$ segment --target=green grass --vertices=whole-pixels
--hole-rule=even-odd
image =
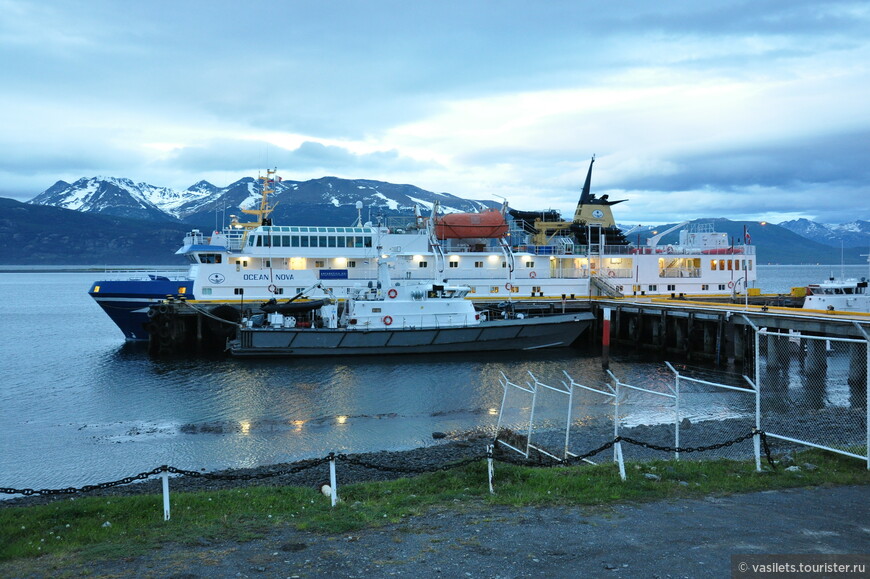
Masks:
[[[465,467],[388,482],[339,486],[341,502],[333,509],[328,498],[313,489],[290,487],[254,487],[222,491],[172,494],[172,519],[164,522],[161,495],[102,498],[82,496],[45,505],[0,508],[0,576],[5,566],[47,556],[61,568],[67,563],[132,557],[171,543],[196,545],[205,541],[247,541],[266,535],[270,530],[286,526],[321,533],[341,533],[397,521],[435,509],[485,508],[489,505],[600,505],[623,501],[645,501],[821,485],[870,484],[870,474],[862,461],[819,451],[808,451],[795,455],[796,464],[811,463],[819,468],[790,473],[779,467],[775,472],[756,473],[753,461],[660,461],[626,465],[628,481],[621,481],[615,464],[561,468],[534,468],[495,463],[495,495],[488,493],[485,460]],[[656,474],[660,480],[649,480],[644,474]]]

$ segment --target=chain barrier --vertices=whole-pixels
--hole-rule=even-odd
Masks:
[[[437,467],[423,468],[405,467],[393,466],[371,463],[342,454],[337,455],[337,458],[354,465],[366,468],[387,472],[395,472],[419,474],[438,471],[445,471],[469,465],[482,459],[490,457],[490,453],[482,453],[459,461],[446,463]]]
[[[489,450],[458,461],[449,462],[435,467],[406,467],[373,463],[344,454],[331,453],[323,458],[310,460],[286,469],[252,474],[219,474],[180,469],[175,467],[164,465],[148,471],[114,481],[79,487],[70,487],[58,489],[21,489],[0,487],[0,494],[20,494],[26,496],[40,495],[45,496],[84,493],[128,484],[160,475],[165,472],[178,475],[211,480],[243,481],[258,480],[297,473],[337,460],[361,467],[380,471],[416,474],[439,471],[445,471],[466,466],[485,458],[494,459],[493,451]],[[547,457],[546,462],[542,454],[537,455],[537,464],[543,466],[562,466],[578,463],[611,448],[618,442],[624,442],[650,449],[668,452],[701,452],[724,448],[747,440],[758,434],[768,462],[775,470],[775,465],[764,431],[754,431],[730,441],[706,446],[683,448],[656,445],[620,436],[587,453],[563,460]],[[498,456],[497,461],[519,465],[528,465],[530,461]]]

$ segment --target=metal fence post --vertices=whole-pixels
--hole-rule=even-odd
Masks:
[[[494,494],[493,480],[494,476],[494,470],[493,457],[494,445],[487,445],[488,468],[488,472],[489,490],[490,494]]]
[[[336,504],[338,499],[337,494],[337,485],[335,463],[335,455],[332,453],[330,453],[330,461],[329,459],[330,469],[331,505],[333,508]]]
[[[681,418],[680,405],[680,374],[676,372],[675,377],[675,422],[675,460],[679,461],[680,456],[679,454],[680,440],[680,422]]]
[[[169,485],[169,475],[168,471],[164,469],[161,474],[162,482],[163,505],[164,507],[164,520],[166,521],[170,520],[170,508]]]

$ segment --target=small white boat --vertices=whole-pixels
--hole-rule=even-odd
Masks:
[[[328,288],[318,284],[316,288],[332,298],[314,302],[318,306],[308,311],[300,307],[293,316],[287,314],[294,308],[289,303],[269,303],[263,309],[267,312],[243,321],[234,339],[228,342],[228,351],[234,356],[328,356],[438,353],[536,349],[568,346],[578,338],[595,317],[590,312],[525,318],[521,316],[489,319],[465,298],[471,289],[467,286],[391,281],[387,272],[387,262],[382,259],[379,264],[379,281],[357,289],[344,303],[342,311]]]
[[[807,309],[829,311],[870,313],[870,292],[868,292],[868,276],[857,279],[835,278],[832,274],[827,281],[816,284],[808,284],[803,308]],[[868,258],[868,266],[870,266],[870,255],[861,255]]]
[[[867,278],[855,279],[839,279],[832,277],[824,282],[807,286],[807,294],[802,308],[815,310],[870,313],[870,293],[868,293],[868,283]]]

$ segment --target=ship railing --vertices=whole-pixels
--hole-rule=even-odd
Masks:
[[[128,280],[149,280],[155,277],[164,277],[170,280],[184,280],[189,279],[187,266],[180,266],[176,269],[169,266],[163,269],[155,270],[121,269],[106,269],[102,271],[102,275]]]
[[[602,268],[597,270],[593,270],[593,277],[598,277],[614,279],[616,278],[623,279],[629,279],[633,277],[634,273],[633,268]]]
[[[588,253],[586,246],[574,244],[566,245],[548,245],[544,246],[528,245],[517,245],[512,247],[513,253],[527,253],[535,255],[557,256],[575,256],[579,257],[586,256]]]
[[[667,244],[661,244],[654,247],[631,247],[627,252],[631,254],[650,255],[696,255],[700,254],[709,255],[756,255],[755,246],[749,245],[739,245],[716,247],[686,246]],[[616,253],[606,249],[604,253]]]
[[[659,277],[664,278],[701,278],[701,268],[664,268],[659,270]]]

